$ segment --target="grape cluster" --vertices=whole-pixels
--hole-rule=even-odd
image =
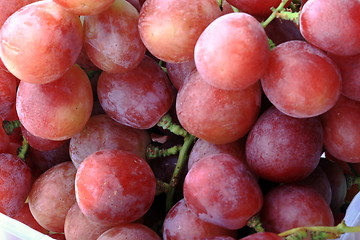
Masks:
[[[349,227],[342,221],[347,205],[358,191],[360,183],[360,84],[358,75],[360,63],[360,2],[355,0],[203,0],[199,1],[179,0],[0,0],[0,119],[3,126],[0,130],[0,212],[56,239],[77,240],[113,240],[117,239],[148,240],[270,240],[331,239],[352,231],[360,231],[359,227]]]

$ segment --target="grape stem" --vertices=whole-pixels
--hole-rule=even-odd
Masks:
[[[10,121],[4,120],[2,124],[3,128],[7,135],[11,135],[13,133],[14,129],[15,129],[21,126],[21,124],[19,120]]]
[[[188,132],[179,125],[172,122],[172,118],[171,118],[170,114],[165,114],[160,120],[157,124],[157,126],[161,127],[166,130],[168,130],[173,133],[180,136],[186,137],[188,134]]]
[[[184,142],[182,147],[179,153],[178,160],[171,179],[170,182],[170,190],[171,191],[167,192],[166,199],[166,211],[169,211],[173,205],[173,198],[175,190],[175,186],[176,186],[179,180],[179,176],[182,170],[183,169],[188,158],[188,152],[193,143],[195,139],[194,135],[188,134],[184,137]]]
[[[278,234],[279,236],[284,238],[287,240],[301,240],[310,237],[310,239],[314,240],[329,239],[334,239],[338,238],[343,234],[345,233],[358,232],[360,231],[360,226],[352,227],[346,225],[344,220],[341,223],[336,226],[321,226],[303,227],[295,228]]]
[[[276,18],[280,18],[288,20],[297,19],[298,19],[299,13],[300,12],[289,12],[284,9],[285,6],[289,0],[282,0],[282,1],[276,9],[274,8],[272,8],[272,14],[264,21],[260,24],[264,27],[263,28],[267,27],[270,22]],[[292,14],[288,16],[287,17],[287,13]],[[291,15],[291,19],[290,17]]]
[[[223,11],[223,1],[221,0],[217,0],[218,5],[221,11]]]
[[[254,229],[257,232],[265,232],[265,230],[262,225],[261,223],[260,216],[257,214],[256,214],[247,221],[247,226]]]
[[[23,138],[22,145],[23,146],[19,147],[18,152],[18,157],[23,160],[25,160],[27,152],[28,152],[29,146],[28,142],[24,136]]]
[[[146,150],[146,155],[147,159],[151,159],[165,157],[178,154],[182,147],[181,145],[177,145],[170,148],[164,149],[161,148],[156,146],[150,145],[149,145]]]

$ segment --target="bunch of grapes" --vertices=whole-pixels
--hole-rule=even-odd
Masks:
[[[0,212],[56,239],[77,240],[114,240],[118,239],[147,240],[267,240],[334,239],[347,232],[360,232],[360,227],[349,227],[343,220],[347,205],[358,192],[360,184],[360,89],[359,71],[360,61],[360,2],[355,0],[198,0],[102,0],[0,0],[0,119],[3,126],[0,131]]]

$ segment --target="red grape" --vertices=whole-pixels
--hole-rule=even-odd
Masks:
[[[128,223],[130,224],[125,224],[115,227],[112,228],[101,234],[97,240],[124,240],[128,239],[135,240],[161,240],[159,236],[151,229],[144,225],[137,223]]]
[[[342,94],[347,97],[354,100],[359,101],[360,101],[360,80],[358,77],[360,73],[360,54],[353,56],[338,56],[331,54],[329,54],[330,57],[337,65],[338,66],[342,76]]]
[[[192,60],[188,61],[179,63],[167,63],[166,66],[169,78],[172,83],[177,90],[181,88],[185,81],[187,76],[196,68],[195,66],[195,62]]]
[[[18,79],[10,73],[0,68],[0,119],[6,120],[5,119],[9,116],[11,111],[15,105],[16,99],[16,92],[18,83]]]
[[[263,201],[263,196],[260,188],[256,180],[244,163],[243,163],[231,155],[227,154],[215,154],[206,156],[193,165],[186,176],[184,183],[184,197],[189,207],[201,220],[229,229],[239,229],[246,225],[247,221],[261,209]]]
[[[156,187],[156,181],[153,173],[150,167],[145,160],[132,153],[120,150],[100,150],[87,157],[80,165],[77,172],[75,181],[76,199],[81,210],[89,220],[103,225],[114,226],[119,224],[132,222],[143,216],[149,209],[154,199]]]
[[[1,164],[0,173],[0,212],[11,217],[13,217],[22,209],[25,204],[25,201],[30,191],[33,181],[30,168],[19,158],[15,155],[6,153],[0,153],[0,166]]]
[[[338,55],[355,55],[360,53],[360,36],[358,33],[360,30],[360,17],[358,13],[360,10],[360,1],[336,0],[312,0],[306,2],[303,6],[300,15],[299,24],[300,22],[300,30],[305,39],[310,43],[328,52]],[[339,9],[341,9],[341,14],[339,14]]]
[[[145,154],[147,145],[150,144],[150,136],[146,131],[125,126],[118,123],[113,120],[106,114],[100,114],[102,115],[97,115],[90,118],[85,127],[81,132],[73,136],[70,141],[70,148],[69,150],[72,161],[77,168],[86,157],[99,150],[106,149],[119,149],[131,152],[145,159]]]
[[[63,232],[66,214],[75,201],[75,192],[74,185],[76,169],[71,162],[65,162],[57,165],[48,170],[38,178],[37,178],[32,187],[29,197],[29,205],[31,213],[40,225],[46,229],[55,232]]]
[[[21,125],[21,130],[23,137],[25,137],[29,145],[33,148],[40,151],[49,151],[57,148],[63,145],[66,141],[66,140],[59,141],[55,141],[38,137],[32,134],[22,126]]]
[[[325,201],[323,197],[314,190],[305,187],[285,184],[270,190],[265,197],[263,207],[260,213],[262,223],[266,231],[278,233],[297,227],[312,226],[333,226],[334,222],[334,218],[329,206]]]
[[[114,0],[100,0],[102,1],[94,0],[54,0],[54,1],[74,14],[79,15],[95,15],[100,13],[104,11],[108,8],[113,4]]]
[[[163,228],[163,240],[178,240],[201,239],[206,239],[213,236],[223,235],[234,236],[235,232],[213,224],[204,221],[197,217],[187,205],[184,199],[182,199],[173,206],[167,214],[164,221]]]
[[[358,122],[360,118],[360,102],[352,100],[343,96],[341,96],[339,100],[334,107],[327,112],[322,115],[321,118],[324,129],[324,146],[327,151],[336,158],[343,161],[355,163],[360,163],[360,150],[359,146],[360,142],[360,126]]]
[[[142,42],[138,30],[138,23],[139,13],[132,5],[125,0],[115,0],[114,4],[109,8],[99,14],[92,16],[86,16],[84,19],[84,26],[85,38],[84,47],[88,56],[95,65],[101,69],[109,73],[115,73],[126,72],[135,68],[141,62],[145,55],[145,47]]]
[[[46,84],[34,84],[21,81],[18,89],[16,101],[16,107],[19,118],[23,126],[32,134],[38,137],[58,141],[68,139],[82,130],[90,117],[93,104],[93,98],[91,86],[88,78],[84,71],[79,66],[75,65],[66,72],[64,76],[57,80]]]
[[[246,143],[246,158],[249,166],[255,175],[268,180],[278,182],[287,182],[296,181],[304,178],[311,174],[318,164],[322,153],[323,136],[323,132],[320,119],[316,118],[293,118],[282,113],[273,106],[262,114],[248,135]]]
[[[224,3],[224,12],[221,11],[216,1],[210,0],[195,1],[185,0],[147,0],[140,11],[139,26],[140,35],[146,47],[154,56],[166,62],[180,62],[189,61],[194,58],[194,50],[195,44],[200,35],[207,26],[215,19],[226,13],[231,12],[231,9],[227,3]]]
[[[229,90],[238,90],[246,88],[252,85],[261,78],[267,67],[270,51],[266,35],[264,30],[260,23],[251,15],[244,13],[231,13],[218,18],[215,20],[203,31],[196,44],[194,55],[196,67],[203,79],[210,84],[218,88]]]
[[[14,219],[23,223],[35,230],[44,234],[47,234],[48,232],[47,230],[40,225],[39,224],[35,219],[32,214],[30,210],[29,205],[27,202],[20,211],[13,217]]]
[[[340,94],[341,88],[341,76],[337,67],[329,57],[325,53],[318,49],[303,41],[293,40],[295,41],[289,41],[279,45],[272,50],[270,56],[270,60],[268,68],[261,80],[262,86],[265,93],[268,98],[279,110],[288,115],[301,118],[311,117],[319,115],[329,110],[336,102]]]
[[[22,7],[33,2],[39,1],[37,0],[13,0],[11,1],[0,1],[0,10],[1,8],[0,17],[0,28],[9,16]]]
[[[272,13],[271,8],[277,8],[278,6],[282,1],[283,0],[228,0],[229,4],[230,4],[242,11],[256,16],[267,16],[271,14]],[[289,5],[291,1],[288,1],[287,5]]]
[[[50,0],[43,0],[27,5],[17,11],[8,18],[1,28],[1,34],[0,53],[2,61],[8,70],[19,79],[31,83],[47,83],[58,79],[74,64],[81,50],[83,41],[83,31],[81,23],[78,16],[72,14],[57,4]]]
[[[182,126],[189,132],[199,138],[215,144],[224,144],[233,142],[245,136],[255,122],[260,109],[261,97],[261,89],[258,83],[246,89],[234,91],[218,89],[210,85],[203,80],[198,72],[194,71],[187,77],[189,78],[185,84],[178,93],[176,101],[176,109],[178,118]]]
[[[155,61],[149,57],[145,57],[138,67],[128,72],[115,74],[103,72],[100,76],[98,84],[98,94],[101,105],[106,113],[117,122],[132,127],[142,129],[147,129],[153,127],[170,108],[173,100],[173,91],[170,83],[166,75]]]

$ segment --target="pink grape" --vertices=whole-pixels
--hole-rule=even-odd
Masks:
[[[316,118],[295,118],[285,115],[274,107],[271,107],[261,115],[249,133],[246,142],[246,157],[248,165],[254,174],[265,179],[276,182],[289,182],[301,180],[311,174],[318,164],[322,153],[323,141],[323,131],[320,119]]]
[[[116,121],[124,125],[140,129],[148,129],[156,125],[163,115],[169,111],[173,101],[173,90],[169,81],[166,75],[155,61],[149,57],[145,57],[138,67],[128,72],[115,74],[103,72],[100,76],[97,88],[98,96],[102,107],[109,116]]]
[[[231,155],[227,154],[215,154],[206,156],[193,165],[187,174],[185,178],[183,191],[185,200],[190,208],[201,220],[229,229],[239,229],[246,225],[248,219],[260,211],[263,201],[263,196],[260,188],[255,178],[248,169],[246,165]]]
[[[111,150],[101,150],[94,153],[87,157],[80,165],[76,174],[75,187],[77,202],[82,212],[89,220],[99,224],[111,226],[132,222],[143,216],[149,209],[155,197],[156,181],[153,173],[150,167],[145,160],[134,154],[126,151],[118,150]]]
[[[5,120],[7,120],[7,118],[10,114],[11,111],[15,105],[16,101],[16,93],[19,80],[14,76],[10,73],[0,68],[0,119]]]
[[[268,16],[272,13],[271,8],[277,8],[278,6],[282,1],[280,0],[228,0],[229,4],[237,8],[241,11],[245,12],[252,15],[259,16]],[[286,6],[290,4],[289,0]]]
[[[58,141],[68,139],[82,130],[90,117],[93,104],[93,98],[91,86],[88,78],[85,72],[79,66],[75,65],[66,72],[64,76],[57,80],[46,84],[34,84],[21,81],[17,93],[16,104],[16,108],[19,118],[23,126],[32,134],[38,137]]]
[[[85,34],[84,47],[88,56],[95,65],[101,69],[109,73],[117,73],[126,72],[135,68],[141,62],[145,55],[145,47],[140,38],[138,30],[138,23],[139,13],[132,5],[125,0],[115,0],[113,4],[103,12],[93,16],[86,16],[84,19],[84,30]]]
[[[96,0],[54,0],[54,2],[55,2],[68,10],[74,14],[79,15],[94,15],[99,14],[109,8],[114,2],[114,0],[104,0],[100,1]]]
[[[360,18],[357,13],[360,11],[360,1],[336,0],[312,0],[305,3],[302,8],[299,21],[300,26],[300,30],[305,39],[311,44],[325,51],[338,55],[346,56],[355,55],[360,53],[360,37],[358,33],[360,30]],[[341,9],[341,14],[337,14],[339,9]]]
[[[73,240],[84,239],[91,240],[96,239],[104,232],[110,228],[110,227],[100,225],[90,221],[81,211],[76,201],[73,206],[69,210],[66,215],[64,226],[64,233],[67,240]]]
[[[257,233],[251,234],[243,238],[239,239],[240,240],[283,240],[283,238],[274,233],[270,232],[261,232]]]
[[[0,55],[3,62],[7,69],[14,75],[21,80],[31,83],[46,83],[54,81],[63,76],[68,69],[74,64],[81,50],[83,41],[83,29],[79,17],[70,13],[57,4],[50,0],[46,0],[29,4],[15,12],[6,20],[1,29]]]
[[[194,57],[197,70],[206,82],[218,88],[228,90],[237,90],[244,89],[254,84],[261,78],[267,67],[269,58],[270,51],[267,38],[264,30],[260,23],[251,15],[244,13],[231,13],[220,17],[213,21],[202,33],[196,43],[195,48]]]
[[[146,226],[142,224],[138,223],[128,223],[130,224],[119,225],[121,226],[114,227],[106,231],[97,238],[97,240],[124,240],[128,239],[135,240],[161,240],[159,236],[153,230]]]
[[[216,1],[210,0],[195,1],[185,0],[147,0],[142,7],[140,12],[139,25],[140,36],[148,50],[157,58],[166,62],[180,62],[189,61],[194,58],[194,48],[197,40],[205,28],[215,19],[224,14],[232,11],[228,4],[224,2],[224,12],[221,11]]]
[[[190,133],[202,139],[215,144],[224,144],[233,142],[245,136],[255,122],[260,109],[261,97],[261,92],[260,85],[257,83],[250,87],[243,90],[234,91],[218,89],[207,83],[203,80],[198,72],[194,71],[187,77],[189,78],[185,84],[180,90],[177,95],[176,104],[176,110],[178,118],[182,126]]]
[[[82,161],[87,157],[93,153],[103,149],[119,149],[131,152],[145,159],[145,154],[147,145],[150,144],[150,136],[146,131],[129,127],[116,122],[107,115],[102,113],[101,115],[97,115],[90,118],[85,127],[81,132],[73,136],[70,141],[70,148],[69,150],[71,158],[76,168],[78,168]]]
[[[294,40],[283,43],[277,46],[271,51],[269,65],[267,70],[261,80],[262,87],[265,94],[273,105],[285,114],[299,118],[306,118],[320,115],[333,107],[340,95],[341,87],[341,75],[337,67],[329,57],[325,53],[318,49],[303,41]]]
[[[46,229],[55,232],[63,232],[66,215],[68,211],[75,202],[75,192],[74,185],[76,169],[72,163],[68,161],[57,165],[48,170],[37,179],[33,185],[29,197],[29,205],[31,213],[40,225]]]
[[[221,235],[235,236],[235,232],[213,224],[204,221],[197,217],[188,206],[184,199],[181,199],[173,206],[167,214],[164,221],[163,228],[163,240],[177,240],[200,239],[208,239],[209,237]]]
[[[166,66],[169,78],[172,83],[177,90],[179,90],[185,82],[186,78],[191,72],[193,70],[196,68],[195,64],[196,63],[192,60],[188,61],[179,63],[167,63]]]

